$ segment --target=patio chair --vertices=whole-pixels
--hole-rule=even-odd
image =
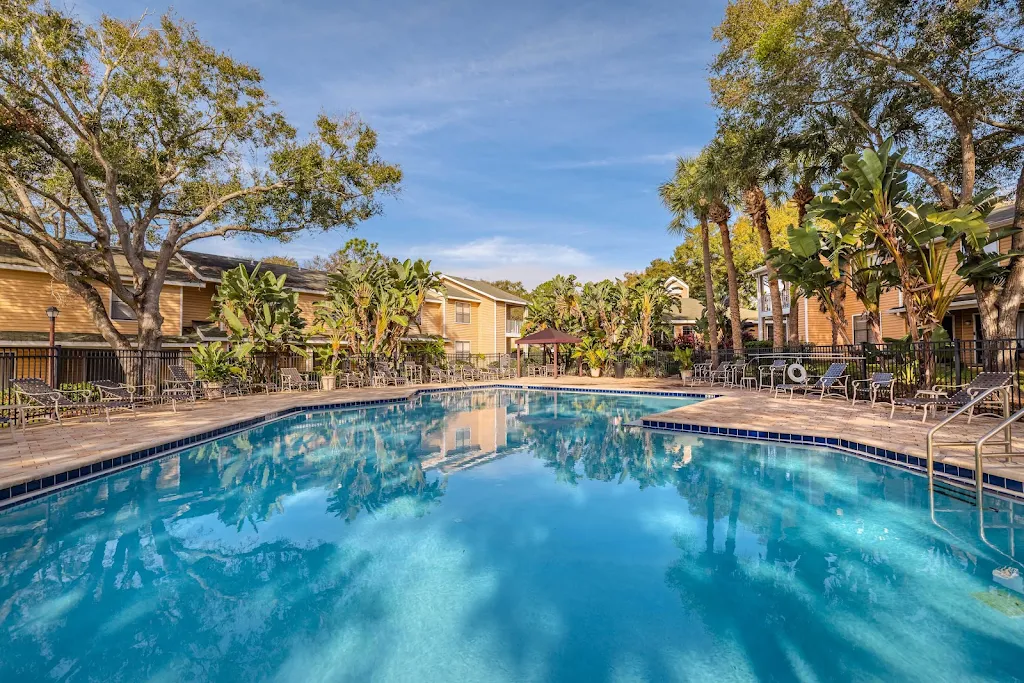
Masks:
[[[196,381],[188,374],[183,365],[169,365],[168,370],[171,375],[171,379],[166,381],[160,392],[161,397],[172,401],[172,410],[176,411],[176,402],[181,400],[194,402],[198,397]]]
[[[127,401],[137,406],[152,403],[156,400],[155,387],[148,385],[133,386],[108,380],[95,380],[89,383],[98,391],[101,401]]]
[[[801,383],[787,383],[775,385],[775,398],[780,392],[788,391],[791,401],[797,390],[803,391],[807,394],[814,393],[819,394],[819,400],[823,400],[826,395],[840,395],[835,390],[837,386],[842,388],[842,396],[847,399],[849,395],[847,369],[848,363],[832,363],[823,375],[816,377],[809,377],[807,382]],[[815,382],[809,382],[812,378]]]
[[[294,367],[280,368],[281,384],[282,390],[305,390],[310,389],[314,390],[319,388],[320,384],[318,381],[310,380],[308,376],[304,376]]]
[[[893,396],[891,402],[890,420],[894,415],[896,407],[923,408],[922,422],[926,422],[929,406],[935,411],[938,407],[955,408],[960,408],[966,405],[983,392],[1008,385],[1014,377],[1016,373],[1000,372],[981,372],[969,383],[965,385],[935,385],[930,389],[917,391],[914,397],[900,398]],[[974,412],[973,407],[968,413],[968,425],[973,417]],[[947,395],[946,390],[958,389],[954,394]]]
[[[717,369],[712,370],[709,375],[709,381],[712,386],[717,382],[721,382],[724,387],[731,382],[737,370],[736,366],[736,362],[724,361],[719,365]]]
[[[759,367],[758,372],[758,390],[767,388],[770,393],[773,390],[776,383],[776,376],[784,378],[787,365],[787,359],[776,359],[769,365]]]
[[[894,375],[888,372],[877,372],[872,374],[870,378],[851,381],[852,404],[856,404],[858,393],[866,393],[872,407],[874,406],[879,394],[888,391],[891,395]]]
[[[365,386],[365,378],[363,374],[356,370],[349,369],[341,371],[337,376],[338,384],[348,388]]]
[[[378,364],[374,370],[372,378],[372,382],[373,386],[403,386],[408,383],[406,378],[395,373],[390,367],[385,364]]]
[[[37,378],[21,378],[12,381],[12,385],[18,395],[30,403],[51,409],[56,422],[62,425],[62,412],[80,410],[85,410],[88,417],[88,410],[92,408],[103,410],[108,424],[110,424],[110,412],[114,410],[127,410],[134,413],[134,404],[130,401],[113,400],[107,401],[74,401],[69,397],[76,395],[91,395],[91,389],[59,390],[53,388],[47,383]]]
[[[695,364],[693,367],[693,376],[692,378],[694,383],[709,381],[712,365],[710,361]]]
[[[428,365],[428,381],[432,383],[438,383],[443,384],[450,381],[450,376],[447,370],[434,365]]]

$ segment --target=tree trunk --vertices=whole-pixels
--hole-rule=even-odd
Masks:
[[[790,308],[788,322],[788,342],[792,345],[800,344],[801,303],[798,288],[792,285],[789,290],[790,298]],[[797,187],[793,196],[793,201],[796,205],[798,214],[798,226],[803,226],[806,219],[808,205],[815,199],[815,191],[806,183],[801,182]]]
[[[833,315],[831,320],[832,334],[832,345],[836,346],[841,342],[844,344],[851,344],[845,314],[845,303],[847,291],[847,284],[840,284],[833,291]]]
[[[702,248],[703,271],[705,290],[705,309],[708,321],[708,344],[710,355],[710,359],[713,369],[718,367],[718,334],[717,317],[714,305],[714,289],[711,262],[709,227],[706,219],[702,219],[700,223],[700,233]]]
[[[801,309],[801,303],[798,289],[794,286],[790,286],[790,308],[788,322],[788,343],[791,345],[799,345],[800,341]]]
[[[723,248],[723,256],[726,265],[729,301],[729,311],[733,351],[736,356],[743,353],[742,332],[742,322],[740,316],[739,294],[737,274],[731,244],[731,238],[728,223],[724,221],[718,224]]]
[[[1019,255],[1011,257],[1005,282],[977,288],[976,295],[983,334],[985,340],[1006,339],[1013,339],[1017,337],[1016,324],[1024,294],[1024,256]],[[1011,228],[1014,232],[1011,238],[1010,252],[1024,252],[1024,167],[1022,167],[1016,187],[1015,212]],[[1000,367],[1010,367],[1009,362],[1012,351],[1007,349],[998,354],[983,353],[987,369],[994,370]]]
[[[768,259],[768,253],[772,247],[772,243],[770,231],[768,224],[769,215],[766,196],[761,188],[755,185],[747,189],[745,196],[746,210],[759,235],[768,273],[768,284],[772,309],[773,331],[773,346],[777,349],[783,348],[785,344],[785,321],[778,281],[777,271]]]

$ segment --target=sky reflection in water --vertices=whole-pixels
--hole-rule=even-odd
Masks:
[[[735,442],[624,429],[623,423],[680,403],[669,399],[492,390],[423,396],[406,406],[298,415],[0,513],[0,680],[137,681],[465,681],[1014,680],[1024,659],[1024,620],[1007,615],[1021,609],[1021,581],[996,581],[992,570],[1016,563],[1009,522],[1023,513],[1004,501],[989,500],[987,545],[977,536],[972,506],[940,496],[936,526],[930,519],[926,481],[908,473],[823,450]]]

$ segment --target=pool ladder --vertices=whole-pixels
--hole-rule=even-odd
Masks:
[[[927,473],[930,491],[934,491],[934,458],[936,446],[973,449],[975,461],[975,484],[976,504],[980,509],[983,503],[984,481],[984,457],[1001,457],[1007,459],[1024,456],[1024,451],[1013,452],[1012,448],[1013,424],[1024,417],[1024,409],[1010,414],[1010,386],[988,388],[966,404],[937,424],[928,432],[926,445]],[[973,416],[973,411],[980,403],[998,394],[1001,401],[1002,413],[1000,421],[981,437],[965,441],[937,441],[934,436],[958,416],[970,411]],[[986,446],[1000,448],[998,452],[985,452]],[[1001,433],[1002,439],[992,440]]]

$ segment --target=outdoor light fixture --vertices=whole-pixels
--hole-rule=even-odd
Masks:
[[[51,306],[46,309],[46,314],[50,320],[56,320],[60,312],[60,311],[57,307]]]

